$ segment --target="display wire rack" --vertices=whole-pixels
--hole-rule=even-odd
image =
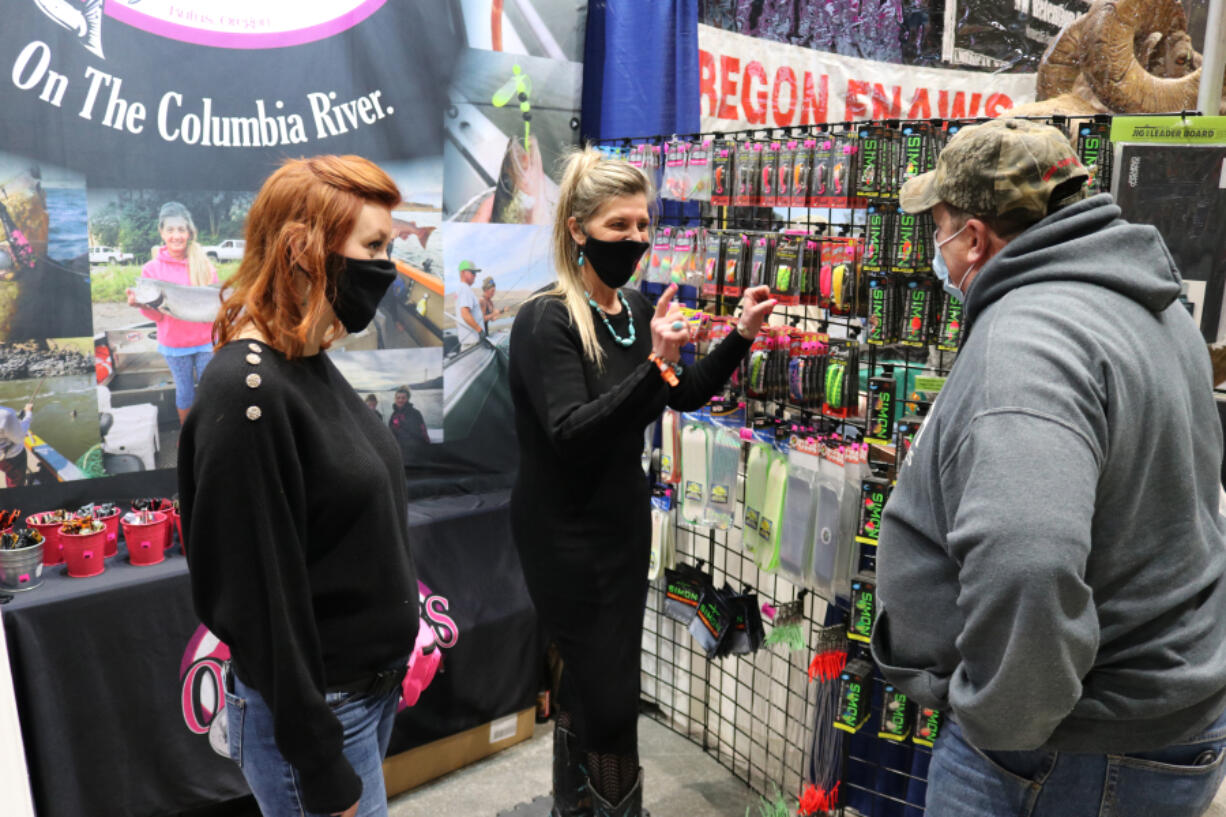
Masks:
[[[838,802],[828,813],[889,817],[922,816],[930,749],[909,742],[896,742],[876,737],[883,707],[883,679],[874,668],[871,716],[863,730],[843,737],[837,757],[814,757],[814,728],[831,729],[829,722],[818,723],[817,687],[807,673],[817,632],[824,626],[846,624],[851,603],[845,598],[822,599],[780,575],[762,570],[742,544],[744,461],[742,457],[737,514],[727,530],[690,526],[675,515],[676,562],[702,565],[717,588],[725,583],[757,594],[760,601],[774,605],[801,600],[807,650],[790,651],[783,645],[764,646],[750,655],[709,659],[685,626],[665,615],[663,580],[650,584],[642,645],[642,695],[646,710],[667,726],[695,742],[754,791],[770,800],[781,794],[795,802],[815,767],[837,767]],[[868,208],[713,207],[708,204],[662,202],[657,224],[750,231],[800,230],[813,237],[865,237]],[[895,345],[867,346],[858,367],[870,377],[890,372],[906,386],[916,374],[940,378],[948,374],[955,355],[929,346],[919,349]],[[866,328],[862,319],[865,288],[860,284],[850,314],[841,316],[816,306],[777,306],[771,323],[827,333],[833,339],[859,339]],[[832,417],[815,408],[770,401],[747,400],[747,423],[764,416],[840,433],[850,439],[864,433],[865,416]],[[908,124],[894,121],[681,136],[690,139],[799,139],[827,134],[850,134],[866,124],[900,128]],[[871,446],[868,463],[892,479],[895,475],[895,452],[904,450],[899,430],[892,445]],[[681,296],[712,314],[731,315],[738,300],[682,289]],[[902,397],[905,412],[922,416],[932,407],[932,393],[911,392]],[[875,570],[875,547],[857,547],[852,573]],[[616,141],[606,145],[664,144],[678,135]],[[849,641],[848,659],[871,658],[866,644]],[[930,221],[921,228],[933,234]]]

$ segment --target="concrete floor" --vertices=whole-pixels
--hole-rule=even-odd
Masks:
[[[493,756],[390,800],[388,817],[434,817],[441,814],[462,814],[468,817],[494,817],[549,793],[551,784],[552,724],[537,725],[533,738]],[[644,771],[645,805],[655,817],[684,814],[688,817],[744,817],[747,805],[757,803],[757,796],[696,745],[649,718],[641,718],[639,727],[640,755]],[[549,801],[544,799],[535,814],[548,813]],[[521,809],[517,815],[533,810]]]
[[[538,725],[532,739],[393,799],[389,804],[389,817],[434,817],[441,814],[462,814],[468,817],[541,817],[548,813],[551,769],[551,724]],[[756,806],[759,798],[698,746],[649,718],[640,719],[639,736],[645,783],[645,805],[655,817],[746,817],[746,806]],[[1225,785],[1204,817],[1226,817],[1226,789]]]

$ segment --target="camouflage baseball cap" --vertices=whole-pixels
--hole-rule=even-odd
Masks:
[[[964,128],[954,135],[940,154],[935,169],[907,181],[900,191],[899,205],[906,212],[916,214],[928,211],[942,201],[976,216],[1004,218],[1023,223],[1041,220],[1053,209],[1084,197],[1084,186],[1089,174],[1079,161],[1071,144],[1063,133],[1051,126],[1013,118],[1003,118]]]

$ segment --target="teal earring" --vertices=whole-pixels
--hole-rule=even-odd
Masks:
[[[582,246],[579,246],[578,254],[577,265],[581,267],[584,265],[585,261]]]

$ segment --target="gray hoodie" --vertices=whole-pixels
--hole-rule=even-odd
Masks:
[[[1197,328],[1177,298],[1181,279],[1156,229],[1126,223],[1109,195],[1099,195],[1062,209],[1021,234],[988,263],[971,286],[964,314],[968,335],[950,376],[907,456],[883,517],[878,556],[879,615],[871,648],[885,676],[917,701],[952,713],[969,741],[987,750],[1049,749],[1097,753],[1146,751],[1170,744],[1207,726],[1226,706],[1226,525],[1218,510],[1222,433],[1212,393],[1209,356]]]

